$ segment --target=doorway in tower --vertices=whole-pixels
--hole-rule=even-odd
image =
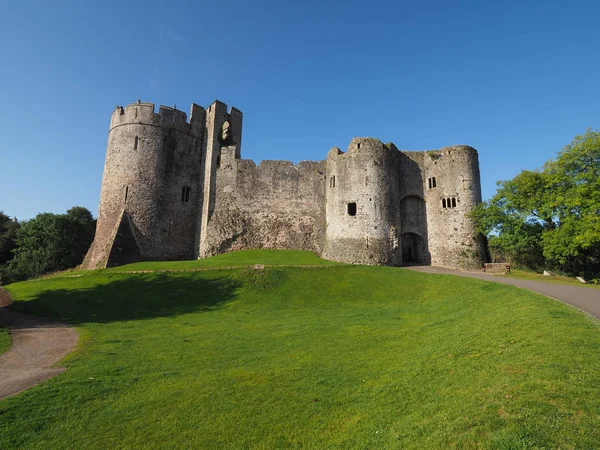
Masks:
[[[405,233],[401,235],[402,254],[402,258],[403,264],[422,264],[425,262],[423,256],[423,238],[419,235],[415,233]]]

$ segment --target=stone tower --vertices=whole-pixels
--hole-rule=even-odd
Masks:
[[[161,106],[158,113],[154,113],[154,104],[139,102],[115,109],[111,118],[101,192],[96,236],[83,264],[87,268],[104,267],[108,265],[116,265],[140,259],[190,259],[194,257],[194,244],[196,240],[196,218],[201,197],[200,184],[202,179],[205,133],[205,109],[193,103],[189,123],[185,113],[174,108]]]
[[[383,144],[380,140],[369,138],[356,138],[351,141],[346,154],[337,148],[330,150],[327,159],[326,210],[327,223],[325,248],[323,254],[324,258],[343,262],[369,264],[398,265],[402,262],[399,240],[399,216],[398,199],[400,180],[398,173],[398,149],[392,144]]]
[[[463,145],[447,147],[434,151],[424,152],[424,186],[427,209],[427,225],[432,265],[447,267],[472,267],[479,264],[479,254],[485,254],[480,238],[476,235],[473,221],[466,215],[482,200],[481,193],[478,153],[474,148]]]

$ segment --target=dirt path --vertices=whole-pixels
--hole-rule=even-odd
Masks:
[[[54,367],[55,363],[71,352],[78,342],[78,334],[75,329],[63,324],[43,320],[13,312],[4,307],[0,307],[0,326],[9,328],[10,334],[13,341],[11,349],[0,356],[0,399],[10,396],[29,388],[64,371],[64,368]]]
[[[530,290],[544,295],[568,304],[577,308],[599,319],[600,319],[600,289],[596,289],[548,282],[518,279],[492,275],[479,272],[470,272],[454,270],[430,266],[414,266],[405,268],[408,269],[426,273],[447,274],[473,278],[505,284],[511,285]]]

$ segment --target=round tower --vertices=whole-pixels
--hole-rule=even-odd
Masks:
[[[326,218],[327,222],[325,248],[322,256],[327,259],[350,263],[396,265],[401,264],[401,252],[398,234],[399,219],[398,198],[399,188],[398,165],[398,151],[393,144],[383,144],[380,140],[369,138],[353,138],[346,153],[336,148],[331,149],[327,158],[326,205]]]
[[[150,260],[189,259],[193,257],[197,211],[200,200],[201,170],[205,123],[205,110],[201,107],[193,105],[189,124],[185,113],[174,108],[160,106],[158,114],[154,112],[154,104],[138,102],[124,107],[117,107],[111,117],[96,233],[95,239],[84,262],[84,267],[93,268],[121,264],[140,259]]]
[[[481,243],[476,234],[473,220],[468,217],[468,213],[481,201],[481,192],[478,153],[474,148],[464,145],[457,145],[434,151],[425,152],[425,197],[426,201],[429,242],[429,250],[431,254],[431,264],[437,266],[471,268],[480,267],[481,259]]]

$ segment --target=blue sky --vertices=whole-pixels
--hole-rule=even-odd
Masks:
[[[353,136],[370,136],[393,142],[401,149],[422,150],[457,144],[473,145],[479,152],[484,200],[494,194],[496,181],[511,178],[521,170],[537,168],[587,128],[598,128],[600,116],[599,2],[585,1],[388,1],[235,1],[225,2],[186,1],[110,1],[94,2],[0,1],[0,210],[24,220],[44,211],[60,213],[77,204],[97,213],[109,120],[115,106],[141,100],[188,110],[192,101],[207,107],[215,98],[244,111],[243,157],[253,159],[322,160],[333,145],[345,149]]]

